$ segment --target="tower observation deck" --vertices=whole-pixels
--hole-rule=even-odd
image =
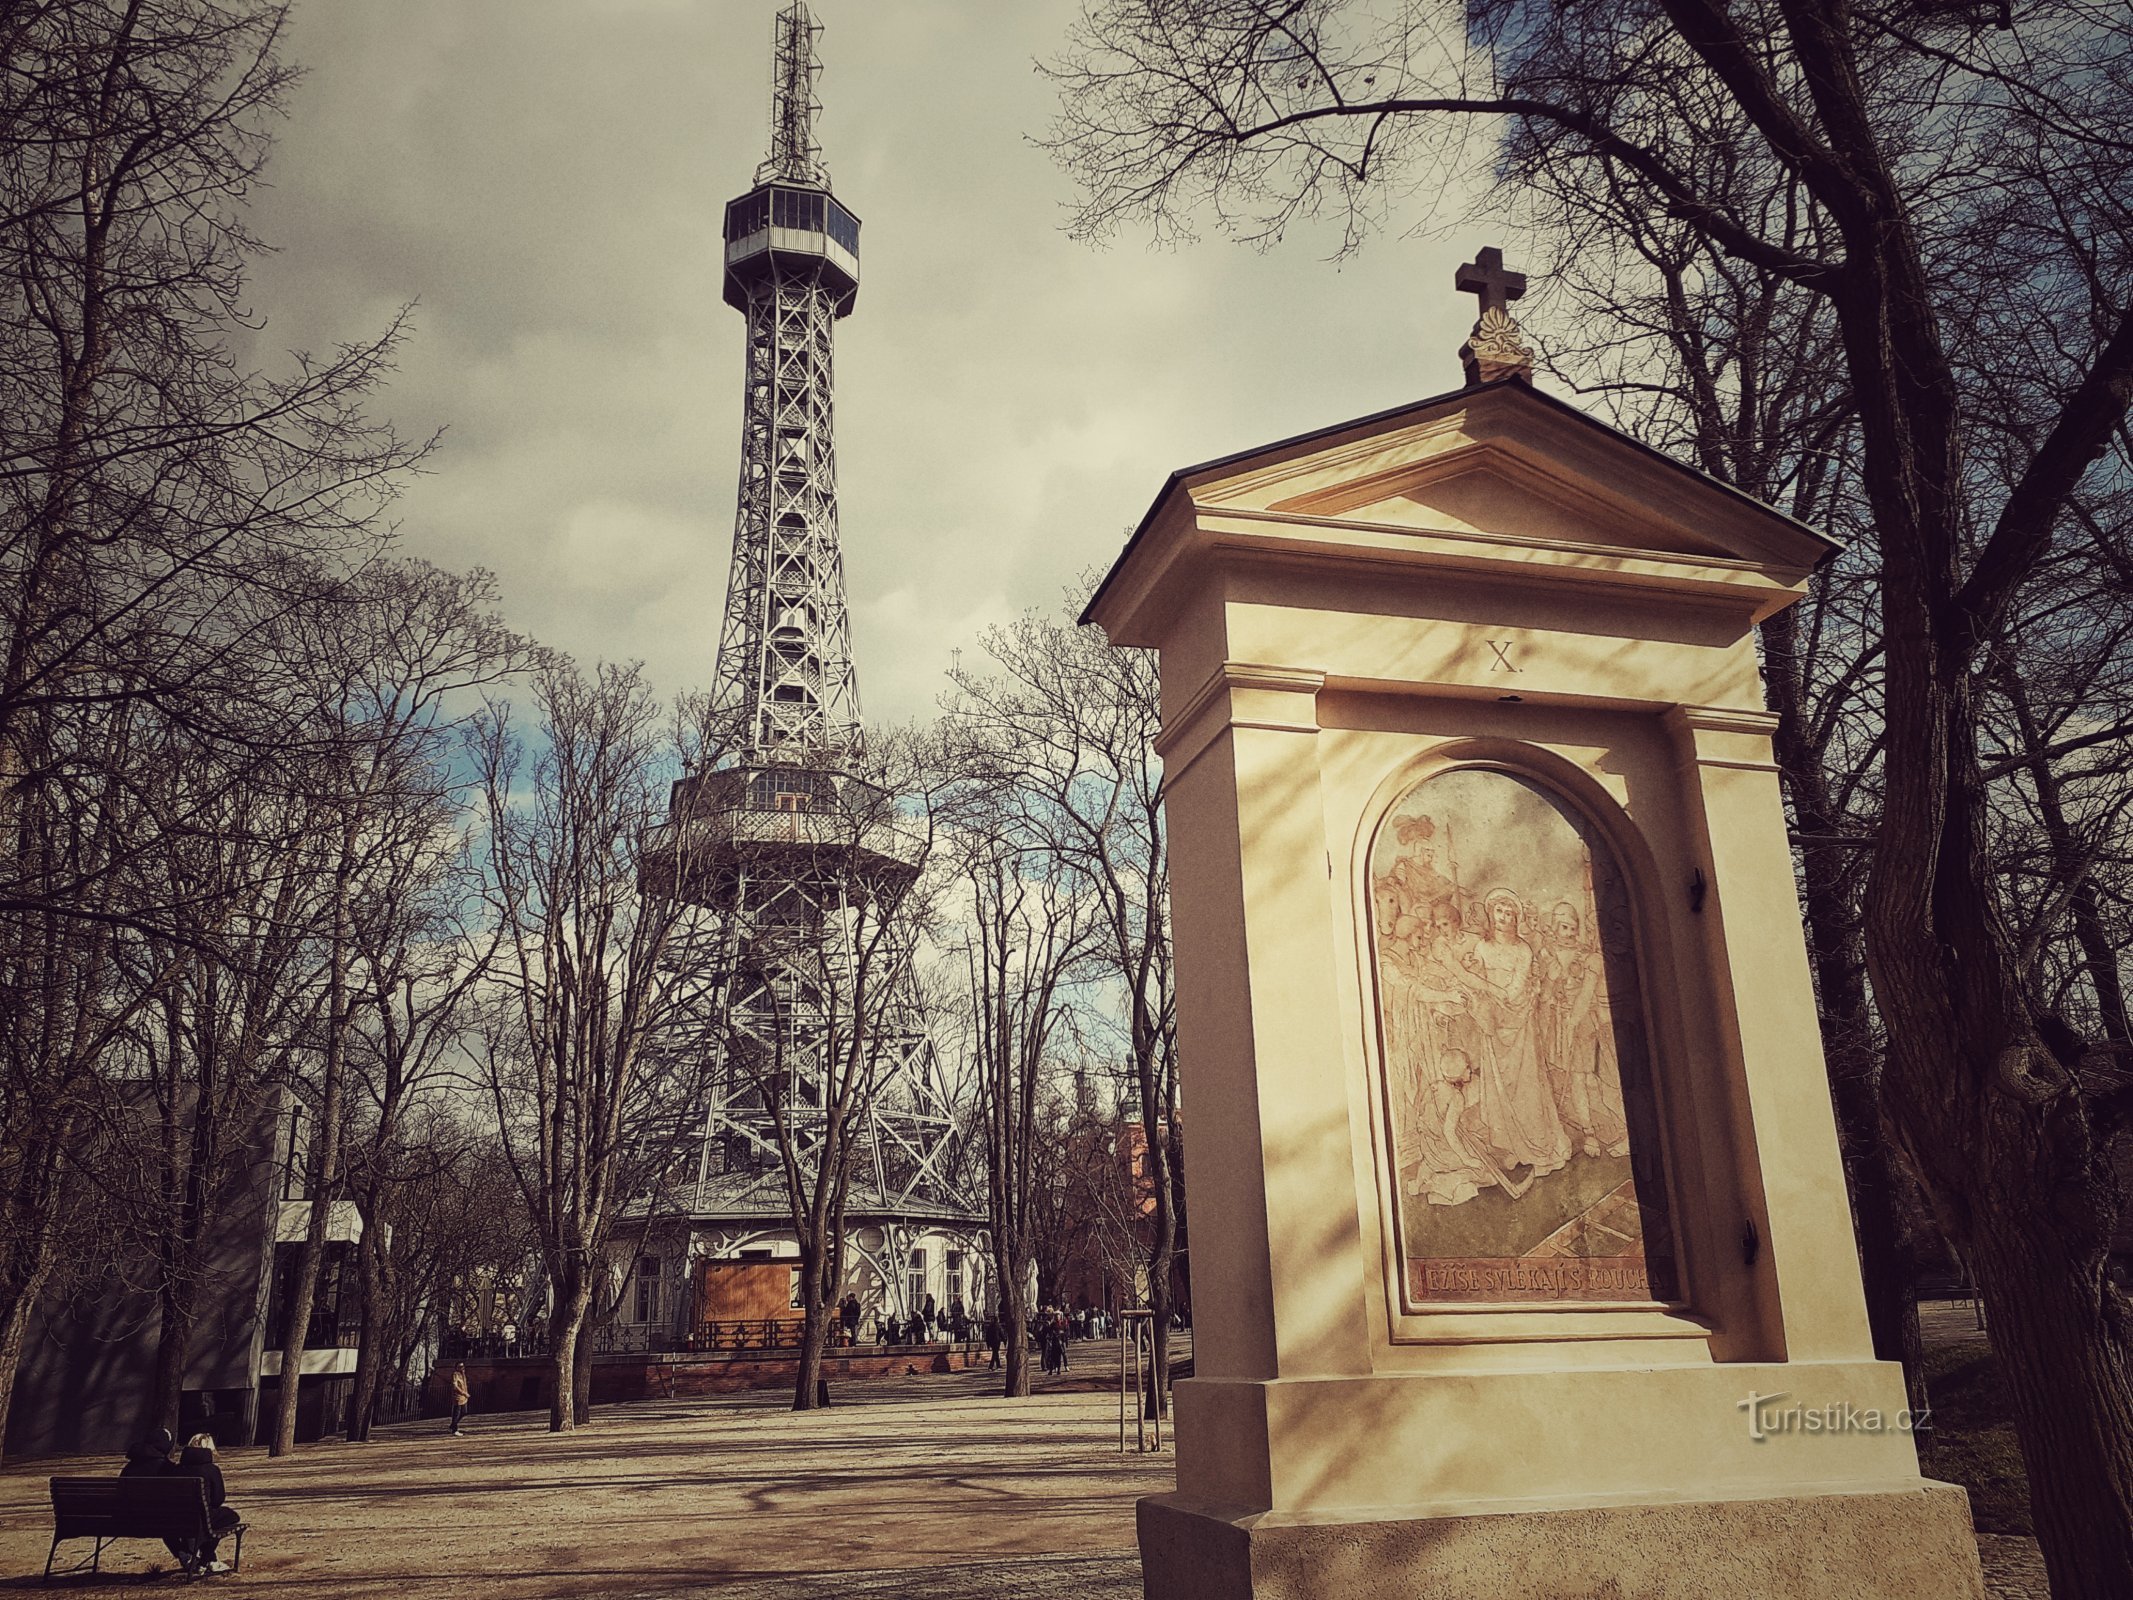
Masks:
[[[771,149],[749,190],[724,209],[723,298],[746,317],[742,446],[731,568],[712,691],[713,717],[729,753],[675,785],[668,820],[646,841],[646,884],[711,912],[704,925],[713,980],[697,1040],[715,1056],[692,1184],[697,1254],[732,1255],[746,1244],[772,1245],[788,1205],[778,1137],[782,1117],[805,1166],[811,1162],[853,1038],[875,1054],[847,1200],[847,1259],[901,1315],[925,1241],[949,1232],[935,1258],[969,1263],[964,1292],[976,1303],[978,1211],[955,1189],[953,1114],[900,934],[894,963],[881,967],[878,942],[856,949],[915,879],[921,851],[890,795],[861,775],[863,742],[839,539],[832,393],[834,324],[853,310],[859,283],[859,220],[834,195],[813,134],[816,27],[803,0],[788,0],[775,19]],[[846,1281],[866,1301],[868,1281]]]

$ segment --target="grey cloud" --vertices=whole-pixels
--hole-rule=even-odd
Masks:
[[[397,507],[410,548],[440,562],[496,568],[515,621],[582,657],[642,657],[669,690],[705,680],[728,558],[738,443],[740,318],[719,301],[717,224],[723,201],[748,186],[765,141],[769,0],[313,0],[300,9],[289,48],[312,72],[298,91],[255,225],[279,249],[254,278],[269,349],[315,346],[375,329],[400,303],[418,301],[417,332],[383,408],[409,433],[448,424],[447,446]],[[1216,240],[1178,252],[1077,247],[1057,231],[1065,182],[1026,140],[1049,121],[1052,93],[1030,64],[1060,39],[1072,1],[823,0],[822,138],[839,193],[863,217],[866,276],[857,313],[838,330],[838,440],[847,571],[866,708],[876,718],[924,714],[953,649],[1024,606],[1052,606],[1075,572],[1106,561],[1170,468],[1451,386],[1468,311],[1449,286],[1461,242],[1382,240],[1338,271],[1302,241],[1265,256]]]

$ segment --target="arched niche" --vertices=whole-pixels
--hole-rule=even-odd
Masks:
[[[1681,1275],[1664,1162],[1631,884],[1604,833],[1570,801],[1528,774],[1493,766],[1457,766],[1422,778],[1395,799],[1376,827],[1368,857],[1369,925],[1384,1100],[1380,1152],[1392,1198],[1402,1305],[1411,1312],[1489,1304],[1649,1305],[1679,1301]]]

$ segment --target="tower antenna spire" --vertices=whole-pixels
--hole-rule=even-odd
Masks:
[[[813,20],[805,0],[787,0],[774,23],[770,146],[768,157],[757,169],[756,182],[784,181],[829,187],[829,177],[813,135],[813,116],[820,108],[814,96],[814,83],[820,68],[814,57],[815,40],[821,29]]]

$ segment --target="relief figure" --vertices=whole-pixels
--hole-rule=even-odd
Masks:
[[[1674,1273],[1626,885],[1607,846],[1575,811],[1524,778],[1491,769],[1458,769],[1420,784],[1392,807],[1372,848],[1369,888],[1392,1185],[1412,1300],[1638,1300],[1672,1295]]]

